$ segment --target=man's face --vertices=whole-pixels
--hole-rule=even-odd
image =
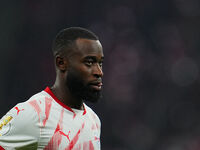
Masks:
[[[88,101],[92,102],[96,102],[101,96],[102,80],[103,74],[102,70],[103,54],[102,46],[98,40],[81,39],[77,39],[76,42],[76,47],[69,59],[69,66],[67,70],[66,84],[68,87],[72,95],[79,99]]]

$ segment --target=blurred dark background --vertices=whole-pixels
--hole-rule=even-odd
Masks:
[[[116,0],[102,1],[92,0],[54,1],[56,0],[12,1],[9,0],[5,1],[1,1],[0,10],[0,64],[1,68],[0,77],[0,118],[11,108],[18,103],[26,100],[34,94],[53,84],[55,76],[53,61],[51,50],[52,41],[59,30],[67,27],[76,26],[86,27],[96,33],[99,37],[104,49],[105,60],[104,65],[104,87],[103,98],[97,105],[89,104],[98,114],[102,122],[102,134],[101,138],[102,150],[200,150],[200,69],[200,0],[142,0]]]

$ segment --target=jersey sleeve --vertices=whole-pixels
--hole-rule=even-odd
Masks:
[[[30,105],[26,103],[22,103],[17,105],[8,112],[0,121],[0,150],[3,149],[14,149],[18,150],[23,149],[37,149],[38,140],[40,135],[40,131],[38,117],[36,113]]]

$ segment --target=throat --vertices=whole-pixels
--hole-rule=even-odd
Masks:
[[[64,89],[53,86],[50,88],[52,92],[55,96],[60,101],[64,104],[71,108],[77,109],[80,110],[84,110],[83,101],[82,99],[74,97],[75,96],[71,95],[68,89]]]

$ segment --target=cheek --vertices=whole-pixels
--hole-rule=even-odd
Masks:
[[[74,75],[85,82],[87,82],[91,80],[90,78],[92,77],[92,67],[87,67],[84,63],[80,62],[79,62],[72,64],[69,69],[71,70]]]
[[[77,73],[75,73],[77,77],[83,81],[83,82],[87,84],[87,82],[91,80],[90,77],[91,79],[92,70],[86,66],[80,66],[74,69],[76,70],[73,70]]]
[[[91,75],[92,71],[92,69],[84,65],[81,65],[78,69],[77,71],[83,76],[85,77],[89,77]]]

